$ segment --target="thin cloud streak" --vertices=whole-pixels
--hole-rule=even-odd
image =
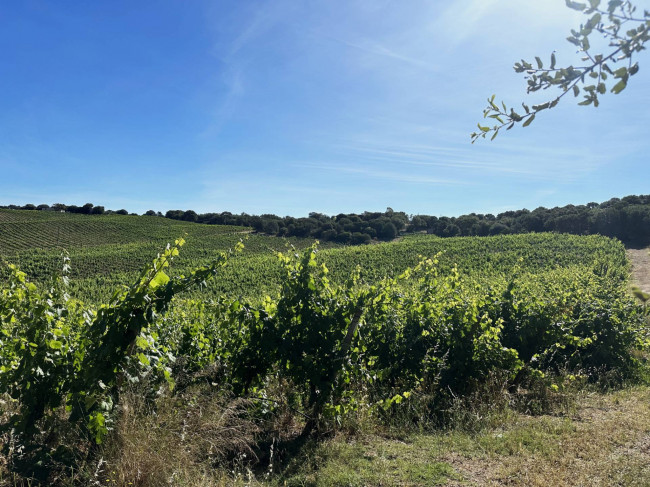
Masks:
[[[453,48],[480,30],[478,26],[483,18],[487,16],[498,2],[497,0],[472,0],[469,2],[453,2],[433,25],[432,30],[444,32],[444,37],[448,48]],[[457,22],[458,19],[463,19],[462,23]]]
[[[375,167],[370,168],[345,166],[338,164],[316,163],[303,163],[297,162],[292,164],[293,167],[324,170],[338,173],[353,174],[358,174],[370,179],[375,179],[395,181],[410,183],[417,183],[432,184],[450,186],[467,185],[472,184],[467,181],[456,180],[440,178],[434,178],[429,176],[419,175],[412,175],[396,172],[379,170]]]
[[[228,28],[237,27],[234,29],[235,35],[225,39],[221,39],[219,43],[213,45],[213,53],[225,63],[230,63],[237,62],[245,57],[244,52],[249,49],[254,52],[255,42],[264,37],[279,23],[292,18],[292,10],[295,10],[296,5],[280,0],[275,0],[262,6],[258,6],[251,15],[249,9],[253,4],[244,7],[242,13],[245,12],[253,19],[240,23],[236,21],[232,24],[227,25]],[[223,23],[223,18],[218,20]]]
[[[198,134],[199,138],[211,137],[217,135],[224,127],[235,112],[238,100],[244,96],[245,92],[243,76],[242,71],[235,69],[230,74],[225,77],[225,82],[227,89],[226,93],[218,103],[211,121],[210,125]]]
[[[500,173],[525,176],[532,180],[554,180],[560,172],[566,180],[575,180],[583,176],[602,164],[607,158],[586,157],[578,151],[567,150],[565,154],[545,148],[535,149],[527,146],[523,152],[513,150],[511,155],[505,156],[501,153],[482,151],[479,156],[473,148],[462,149],[421,146],[369,146],[364,144],[356,145],[338,145],[344,158],[350,158],[350,153],[354,154],[354,159],[379,161],[395,165],[403,165],[446,168],[461,170],[477,170],[487,173]],[[549,167],[548,159],[553,157],[557,162]],[[571,160],[569,165],[563,159]]]
[[[363,52],[377,56],[391,58],[422,69],[436,73],[441,71],[440,69],[428,62],[401,54],[383,45],[376,41],[371,41],[368,39],[364,39],[360,42],[350,41],[329,36],[327,38],[336,42]]]
[[[400,164],[405,164],[421,166],[446,167],[458,168],[460,166],[472,169],[483,169],[509,172],[526,173],[530,172],[519,169],[514,169],[504,166],[498,166],[492,163],[482,161],[459,159],[457,154],[451,155],[443,155],[447,160],[439,160],[440,155],[433,154],[429,155],[410,151],[407,149],[400,150],[394,149],[385,149],[365,147],[354,147],[348,146],[347,148],[351,151],[364,154],[362,157],[366,159],[379,160]]]

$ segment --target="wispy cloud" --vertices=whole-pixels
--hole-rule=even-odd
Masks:
[[[439,18],[433,22],[432,29],[433,30],[443,33],[447,47],[452,47],[475,35],[481,31],[481,23],[483,19],[493,11],[499,0],[471,0],[462,2],[451,2],[448,7]]]
[[[359,155],[365,159],[383,161],[403,165],[439,167],[475,169],[482,169],[527,174],[531,172],[520,169],[516,169],[486,161],[466,159],[459,157],[460,155],[467,156],[467,151],[458,151],[451,148],[447,150],[441,150],[409,149],[408,147],[394,148],[377,148],[360,146],[356,147],[347,145],[346,149]]]
[[[243,76],[241,71],[234,69],[224,75],[221,82],[222,90],[215,86],[215,91],[223,91],[222,95],[217,95],[217,101],[212,115],[210,124],[198,134],[199,138],[213,137],[219,134],[236,110],[238,101],[244,96],[245,92]]]
[[[432,22],[431,29],[440,33],[445,38],[445,47],[452,49],[466,41],[475,41],[482,39],[491,44],[502,43],[511,46],[514,38],[518,39],[518,45],[539,44],[540,40],[549,41],[549,29],[565,25],[567,35],[569,27],[577,27],[583,16],[579,12],[566,8],[564,1],[516,0],[517,6],[512,1],[496,0],[470,0],[461,2],[449,2],[448,6],[436,20]],[[564,36],[558,35],[557,46],[565,46]],[[526,36],[516,37],[523,31],[527,32]]]
[[[269,42],[269,32],[282,22],[290,18],[295,6],[283,0],[272,2],[253,4],[241,10],[240,15],[232,20],[232,24],[224,27],[224,31],[230,31],[232,35],[221,35],[213,47],[213,54],[222,64],[221,74],[214,88],[217,100],[210,125],[200,133],[199,137],[215,136],[220,132],[237,108],[239,100],[243,98],[246,91],[245,86],[252,75],[250,71],[254,70],[255,58],[259,53],[259,43],[264,42]]]
[[[470,182],[443,178],[439,178],[420,174],[410,174],[403,172],[381,170],[376,167],[358,166],[353,166],[334,163],[306,162],[295,162],[291,164],[294,167],[305,168],[315,170],[321,170],[333,172],[341,174],[354,174],[362,176],[369,180],[381,180],[396,181],[408,183],[429,184],[450,186],[470,184]]]
[[[376,40],[366,39],[361,39],[352,41],[329,36],[329,39],[341,44],[355,49],[373,56],[387,58],[411,65],[426,71],[437,72],[441,71],[439,67],[427,61],[409,56],[399,52],[396,48],[386,46]]]
[[[256,11],[252,20],[241,32],[238,36],[233,39],[229,47],[227,59],[231,59],[250,43],[266,31],[272,24],[272,19],[265,10],[259,9],[261,10]]]
[[[433,170],[438,171],[434,178],[450,181],[470,180],[476,182],[502,177],[527,181],[554,181],[559,179],[565,182],[575,182],[611,163],[614,156],[595,147],[545,144],[540,146],[536,141],[505,141],[501,145],[481,146],[466,144],[430,144],[419,142],[426,137],[404,135],[400,137],[391,137],[379,132],[376,136],[368,135],[352,138],[344,138],[329,147],[329,158],[336,154],[336,159],[343,160],[352,168],[357,166],[396,172],[418,173],[423,179],[430,178]]]
[[[241,8],[234,10],[229,17],[224,17],[221,11],[216,12],[212,15],[214,24],[219,26],[218,32],[215,36],[215,42],[213,46],[213,54],[224,62],[229,63],[238,62],[247,55],[254,54],[257,43],[280,23],[290,20],[297,7],[295,3],[284,0],[276,0],[265,2],[253,2],[241,4]],[[247,50],[252,52],[246,53]]]

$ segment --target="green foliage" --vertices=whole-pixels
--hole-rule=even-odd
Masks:
[[[384,300],[375,303],[365,320],[372,326],[366,326],[362,348],[365,352],[365,360],[375,380],[375,400],[379,400],[383,407],[398,404],[412,395],[436,396],[441,394],[466,392],[472,381],[484,379],[492,370],[509,370],[513,376],[521,367],[516,350],[505,348],[501,342],[502,318],[490,316],[490,307],[494,305],[495,296],[491,292],[487,294],[475,293],[476,289],[466,288],[456,269],[446,276],[439,275],[437,258],[424,259],[414,268],[407,271],[390,284]],[[399,284],[413,282],[408,292]]]
[[[12,418],[12,424],[20,432],[30,435],[34,433],[36,422],[42,418],[47,408],[54,409],[60,406],[65,396],[64,391],[77,370],[75,366],[75,348],[82,319],[75,302],[70,303],[63,287],[65,274],[46,293],[39,293],[35,285],[27,280],[26,275],[13,265],[9,265],[10,278],[0,297],[0,389],[21,404],[20,413]],[[64,268],[67,273],[67,257]]]
[[[546,376],[568,373],[590,380],[630,377],[639,366],[632,349],[646,349],[650,345],[645,313],[626,292],[628,265],[621,243],[602,237],[540,234],[536,235],[443,239],[415,235],[391,244],[319,251],[315,244],[301,251],[275,253],[272,264],[254,254],[252,260],[241,259],[238,268],[257,283],[266,275],[277,275],[277,287],[265,295],[252,286],[245,295],[195,299],[195,294],[180,294],[192,288],[201,288],[218,272],[226,272],[227,253],[213,255],[211,263],[177,276],[170,272],[170,262],[178,256],[183,239],[166,248],[127,286],[118,287],[106,305],[93,307],[68,297],[65,284],[69,270],[66,257],[63,275],[43,292],[14,266],[8,266],[8,280],[0,291],[0,392],[14,400],[17,412],[6,426],[26,445],[42,430],[49,431],[57,418],[70,426],[81,424],[90,443],[104,442],[116,418],[114,410],[127,383],[141,381],[142,394],[155,396],[159,388],[208,379],[209,383],[260,402],[259,414],[268,415],[276,405],[286,405],[306,417],[304,433],[331,427],[354,410],[388,418],[398,411],[408,410],[414,421],[439,416],[456,397],[475,392],[479,384],[497,376],[514,386],[532,378],[543,382]],[[560,388],[547,380],[547,387]]]
[[[192,269],[209,264],[215,254],[233,248],[242,237],[246,237],[247,259],[274,262],[270,251],[283,249],[287,244],[303,249],[314,241],[275,238],[261,235],[249,235],[246,228],[234,226],[206,225],[176,221],[159,217],[108,215],[90,215],[50,212],[10,210],[0,209],[0,258],[13,262],[41,289],[49,282],[50,276],[58,272],[61,250],[65,248],[74,264],[70,272],[70,294],[89,302],[105,302],[111,299],[113,290],[124,283],[134,281],[142,268],[150,263],[151,256],[179,235],[186,235],[193,244],[175,259],[174,267],[178,273],[189,273]],[[231,267],[223,278],[216,279],[213,287],[215,295],[236,293],[238,289],[259,286],[259,280],[252,278],[246,267]],[[275,269],[274,282],[278,282],[280,275],[279,269]],[[8,275],[0,268],[0,280]]]
[[[183,273],[209,262],[215,253],[232,248],[242,236],[238,227],[185,223],[163,218],[108,215],[82,215],[50,212],[0,210],[0,256],[18,265],[42,291],[47,286],[50,276],[58,271],[60,254],[52,239],[60,235],[75,266],[71,269],[69,293],[88,302],[109,301],[114,288],[137,277],[139,271],[172,236],[186,231],[193,244],[174,260],[176,272]],[[650,197],[646,195],[615,198],[600,204],[570,205],[561,208],[509,211],[496,215],[471,214],[455,218],[420,216],[413,217],[409,228],[421,230],[423,226],[431,235],[404,235],[401,242],[373,245],[369,249],[336,247],[332,244],[321,245],[333,282],[344,282],[350,268],[361,265],[364,279],[369,282],[387,276],[395,276],[408,267],[417,265],[417,254],[431,255],[440,250],[447,250],[440,263],[446,272],[456,262],[462,271],[486,267],[487,262],[464,258],[464,253],[485,252],[492,258],[502,258],[489,247],[505,245],[505,249],[515,249],[507,240],[492,243],[488,240],[463,239],[459,241],[441,242],[432,236],[480,236],[537,232],[555,232],[579,234],[598,234],[617,238],[626,243],[640,246],[650,244]],[[208,291],[202,290],[199,296],[215,298],[221,295],[252,297],[275,293],[279,288],[284,272],[272,253],[292,245],[299,249],[311,245],[312,241],[305,239],[287,239],[254,234],[246,234],[246,256],[235,266],[228,266],[214,279]],[[556,257],[567,251],[578,253],[584,244],[576,242],[571,246],[561,249],[562,241],[552,237],[530,236],[530,245],[543,254],[534,257],[535,262],[559,265],[571,257]],[[0,280],[8,274],[0,269]],[[511,253],[505,252],[502,257],[510,259]],[[397,213],[389,213],[397,223]],[[123,238],[123,243],[116,243],[115,238]],[[553,242],[558,242],[553,253]],[[350,237],[355,242],[354,232]]]
[[[113,245],[122,245],[130,243],[151,243],[149,255],[155,254],[155,249],[160,248],[178,236],[186,234],[193,239],[201,241],[217,238],[223,235],[246,231],[245,227],[229,226],[215,226],[200,225],[148,216],[94,215],[45,211],[27,211],[0,209],[0,254],[7,256],[14,256],[22,251],[38,249],[44,250],[53,249],[58,257],[61,248],[72,250],[79,247],[94,248]]]
[[[316,422],[325,406],[342,393],[342,389],[338,387],[349,361],[348,353],[361,316],[366,295],[355,290],[358,273],[354,272],[343,286],[332,286],[327,276],[329,271],[325,265],[316,262],[316,246],[305,250],[299,257],[293,258],[279,253],[278,257],[285,271],[286,278],[282,284],[279,298],[275,304],[266,303],[262,310],[264,316],[262,325],[251,329],[254,335],[262,330],[263,336],[251,336],[253,341],[268,343],[266,363],[277,369],[279,375],[288,379],[298,386],[304,387],[307,393],[306,406]]]
[[[525,74],[527,81],[527,94],[550,88],[557,88],[561,93],[553,99],[530,107],[526,104],[521,103],[525,113],[518,113],[512,107],[508,108],[504,102],[495,103],[495,94],[488,98],[488,104],[483,113],[485,119],[489,119],[493,126],[478,124],[479,131],[471,134],[472,143],[491,134],[492,141],[504,127],[508,130],[518,123],[525,127],[531,124],[539,112],[554,108],[567,93],[572,93],[576,98],[582,93],[583,99],[578,105],[599,107],[599,95],[605,94],[609,87],[611,93],[618,94],[625,89],[630,78],[639,71],[639,65],[634,60],[634,56],[645,48],[645,44],[650,38],[650,12],[646,10],[642,14],[638,14],[635,6],[628,1],[616,0],[609,0],[606,7],[601,7],[601,0],[589,0],[588,4],[566,0],[567,6],[588,16],[587,21],[576,30],[572,29],[567,40],[578,48],[578,52],[582,53],[581,61],[586,64],[579,66],[556,67],[556,55],[551,53],[549,67],[545,68],[541,57],[535,56],[535,65],[522,59],[514,65],[515,72]],[[609,52],[593,54],[589,38],[595,32],[608,42]],[[613,65],[622,61],[627,65],[617,68]]]
[[[389,412],[410,402],[424,400],[433,411],[451,396],[462,395],[495,373],[512,381],[569,371],[595,381],[608,370],[622,377],[631,375],[637,364],[629,349],[646,347],[643,314],[626,293],[627,264],[621,243],[595,237],[537,235],[476,239],[445,240],[447,251],[419,261],[396,276],[378,279],[370,272],[364,280],[364,271],[375,266],[385,272],[388,261],[398,268],[402,250],[432,252],[441,241],[417,236],[392,245],[318,252],[313,247],[295,255],[278,255],[285,276],[276,295],[256,301],[223,299],[208,305],[196,301],[172,312],[162,328],[176,327],[175,338],[167,343],[186,370],[199,370],[211,363],[219,365],[215,380],[234,388],[235,393],[268,398],[276,381],[291,383],[292,398],[275,398],[300,408],[315,421],[339,417],[362,406]],[[332,257],[340,257],[347,264],[340,270],[348,279],[334,279],[330,267],[342,263]],[[449,254],[459,261],[459,267],[449,267]]]
[[[15,266],[10,265],[11,278],[0,297],[0,328],[2,335],[0,346],[0,391],[7,393],[19,404],[19,412],[11,418],[10,425],[28,441],[37,431],[37,423],[47,414],[54,414],[63,404],[70,414],[69,420],[73,422],[83,420],[97,442],[101,442],[107,431],[111,412],[118,399],[119,386],[128,369],[129,361],[137,348],[146,350],[150,341],[155,344],[155,340],[149,333],[149,327],[160,313],[164,313],[175,295],[193,286],[202,285],[224,265],[227,258],[225,253],[218,255],[211,264],[194,270],[187,276],[169,277],[165,272],[185,241],[181,239],[169,246],[145,268],[134,283],[116,291],[108,304],[95,311],[79,302],[69,300],[61,285],[66,280],[66,275],[43,295]],[[138,356],[142,365],[150,365],[150,360],[140,352]],[[169,371],[165,369],[165,374],[170,380]],[[64,269],[67,274],[67,260]]]

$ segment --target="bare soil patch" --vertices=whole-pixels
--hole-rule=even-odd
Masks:
[[[627,249],[627,255],[632,265],[632,279],[633,283],[646,292],[650,292],[650,254],[649,249]]]

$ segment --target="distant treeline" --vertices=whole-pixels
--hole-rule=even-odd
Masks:
[[[227,212],[198,214],[192,210],[169,210],[163,216],[172,219],[207,224],[247,226],[258,232],[280,236],[304,237],[350,244],[362,244],[377,240],[391,240],[403,232],[425,232],[443,237],[464,236],[481,236],[537,232],[552,232],[576,234],[598,234],[617,238],[628,244],[645,245],[650,244],[650,195],[631,196],[614,198],[602,203],[589,203],[585,205],[570,205],[548,209],[540,207],[532,211],[525,209],[500,213],[496,215],[473,213],[456,217],[440,217],[425,215],[409,215],[388,208],[385,212],[366,212],[330,216],[320,213],[310,213],[308,217],[295,218],[290,216],[234,214]],[[115,213],[128,214],[126,210],[111,211],[88,203],[81,207],[58,204],[46,205],[7,206],[2,208],[37,210],[49,210],[91,214]],[[145,215],[163,217],[162,213],[150,209]]]
[[[35,205],[33,204],[27,204],[22,206],[18,205],[14,205],[0,206],[3,209],[26,210],[52,211],[57,212],[63,212],[85,214],[103,214],[138,215],[135,213],[129,213],[126,209],[114,210],[105,210],[105,206],[95,206],[91,203],[87,203],[82,206],[71,205],[67,205],[60,203],[56,203],[52,205],[44,204]],[[164,216],[159,212],[153,212],[153,215]]]
[[[526,209],[504,212],[497,215],[473,213],[456,217],[440,217],[425,215],[409,215],[388,208],[386,212],[366,212],[358,214],[341,214],[330,216],[319,213],[310,213],[307,218],[281,217],[270,214],[256,216],[247,214],[215,213],[198,214],[193,211],[171,210],[164,215],[168,218],[210,224],[250,226],[257,231],[273,235],[306,237],[352,244],[367,243],[373,240],[390,240],[404,232],[425,232],[443,237],[464,236],[482,236],[539,232],[553,232],[583,235],[588,234],[598,234],[617,238],[626,243],[642,245],[650,244],[650,195],[633,196],[614,198],[602,203],[589,203],[585,205],[548,208],[540,207],[532,211]]]
[[[408,230],[410,223],[410,217],[405,212],[396,212],[389,208],[384,212],[365,212],[361,214],[342,214],[331,216],[319,213],[310,213],[307,218],[281,217],[270,214],[266,214],[258,216],[245,214],[236,215],[229,212],[198,214],[192,211],[170,210],[164,215],[168,218],[211,224],[248,226],[259,232],[280,236],[310,237],[325,241],[337,241],[343,243],[359,244],[368,243],[373,239],[386,240],[393,240],[400,232]]]

